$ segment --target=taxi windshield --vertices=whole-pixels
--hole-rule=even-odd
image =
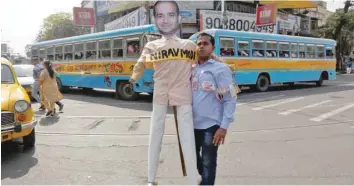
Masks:
[[[4,64],[2,64],[1,67],[1,83],[4,84],[11,84],[15,82],[14,79],[13,73],[12,72],[9,66]]]
[[[17,77],[32,77],[33,75],[33,70],[34,66],[32,65],[15,65],[13,66],[16,73]]]

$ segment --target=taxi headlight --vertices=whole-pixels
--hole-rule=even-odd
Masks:
[[[26,111],[29,107],[29,105],[26,101],[22,100],[18,100],[20,101],[16,101],[14,105],[15,112],[16,111],[22,113]]]

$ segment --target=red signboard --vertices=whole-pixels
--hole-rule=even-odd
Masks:
[[[81,26],[93,26],[95,25],[94,10],[93,8],[82,8],[74,7],[74,20],[76,25]]]
[[[271,5],[258,6],[257,8],[256,15],[256,24],[257,26],[270,25],[275,25],[277,20],[277,9],[276,5],[273,4]]]

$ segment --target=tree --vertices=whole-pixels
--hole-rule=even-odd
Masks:
[[[342,60],[340,55],[341,53],[346,54],[350,53],[349,49],[354,36],[353,34],[354,30],[354,9],[350,10],[350,8],[354,6],[354,1],[348,0],[346,0],[344,4],[344,8],[342,9],[337,10],[333,15],[328,18],[326,24],[320,28],[319,29],[319,34],[320,36],[333,39],[337,41],[336,53],[337,63],[337,69],[340,69],[342,66]]]
[[[343,9],[339,9],[327,19],[327,21],[325,25],[319,28],[318,32],[318,36],[333,39],[337,41],[336,53],[337,61],[337,69],[340,69],[342,66],[342,60],[340,54],[347,55],[349,54],[350,46],[354,43],[352,43],[354,35],[354,9],[349,9],[354,6],[354,1],[347,0],[344,4],[345,5]]]
[[[37,42],[56,39],[68,37],[90,33],[90,29],[91,28],[87,27],[76,26],[72,18],[72,14],[64,12],[60,12],[55,14],[50,15],[44,19],[41,28],[38,33],[36,39]]]

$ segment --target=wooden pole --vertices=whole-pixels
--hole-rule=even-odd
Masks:
[[[177,115],[177,111],[176,106],[173,106],[173,109],[175,122],[177,133],[178,143],[179,147],[180,157],[182,168],[183,176],[187,176],[185,165],[185,163],[183,153],[181,146],[178,127]]]

